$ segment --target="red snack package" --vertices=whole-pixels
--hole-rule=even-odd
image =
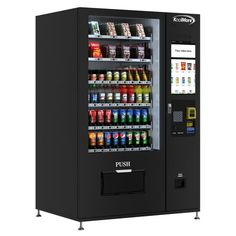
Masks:
[[[102,55],[100,45],[98,42],[89,42],[89,46],[90,56],[94,58],[102,58]]]

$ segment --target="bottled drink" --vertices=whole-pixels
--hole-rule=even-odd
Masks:
[[[118,125],[118,121],[119,111],[117,109],[113,109],[112,112],[112,123],[116,125],[117,123]]]
[[[98,94],[96,88],[96,86],[94,85],[91,86],[90,99],[91,103],[97,103],[98,101]]]
[[[106,90],[106,99],[107,103],[112,103],[113,101],[113,92],[111,88],[109,87],[107,87]]]
[[[140,109],[135,109],[134,112],[134,120],[135,124],[140,124],[140,120],[141,114]]]
[[[124,109],[120,109],[119,111],[120,119],[120,123],[121,125],[125,125],[126,123],[126,110]]]
[[[129,81],[133,81],[133,78],[131,70],[129,70],[128,73],[128,79]]]
[[[150,101],[150,87],[148,86],[144,86],[143,90],[142,88],[143,98],[143,103],[149,103]]]
[[[128,86],[127,93],[128,91],[128,102],[130,103],[134,103],[135,101],[135,94],[133,85],[129,85],[131,86]]]
[[[131,147],[133,144],[133,132],[132,131],[128,131],[126,135],[127,137],[127,146]]]
[[[120,79],[120,75],[119,71],[115,71],[114,74],[113,78],[115,82],[116,81],[119,81]]]
[[[111,132],[105,132],[104,136],[105,138],[105,145],[107,148],[111,146]]]
[[[106,79],[107,81],[111,81],[112,79],[112,72],[111,71],[107,71],[106,74]]]
[[[97,132],[97,144],[98,148],[102,148],[104,145],[104,133],[102,132]]]
[[[132,124],[133,122],[133,109],[128,109],[127,112],[127,124]]]
[[[120,103],[121,99],[121,94],[119,89],[118,86],[115,86],[113,89],[113,90],[114,103]]]
[[[127,89],[125,85],[123,86],[121,86],[120,89],[121,99],[121,103],[127,103]]]
[[[143,125],[148,124],[149,120],[148,111],[147,109],[142,109],[141,112],[141,121]]]
[[[147,138],[147,131],[141,131],[140,137],[141,141],[140,144],[141,142],[141,146],[147,146],[148,143]]]
[[[142,73],[142,80],[144,81],[148,81],[148,80],[145,70],[143,68]]]
[[[142,90],[141,86],[136,86],[135,88],[136,102],[137,103],[142,103]]]
[[[112,147],[118,147],[119,141],[119,133],[117,131],[113,131],[115,132],[112,132]]]
[[[100,109],[97,111],[97,116],[98,124],[100,125],[104,125],[104,110]]]
[[[110,109],[106,109],[108,110],[105,110],[105,123],[109,125],[110,123],[111,125],[111,113],[112,113]]]
[[[127,72],[126,71],[122,71],[121,74],[121,79],[122,81],[126,81],[127,79]]]
[[[135,81],[140,81],[140,77],[137,69],[135,71]]]
[[[138,147],[139,145],[140,147],[140,132],[139,131],[135,131],[134,134],[134,145]]]
[[[96,133],[94,132],[89,132],[88,136],[89,138],[89,147],[92,148],[96,148]]]
[[[101,103],[105,103],[106,99],[106,94],[104,90],[104,87],[100,87],[98,91],[99,95],[99,102]]]
[[[119,134],[120,138],[120,145],[121,147],[125,147],[126,145],[126,132],[125,131],[121,131]]]
[[[96,125],[97,119],[97,114],[96,110],[90,110],[88,111],[89,115],[89,124],[92,125]]]

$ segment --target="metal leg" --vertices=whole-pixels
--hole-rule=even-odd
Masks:
[[[36,217],[41,217],[40,210],[37,210],[37,214]]]
[[[198,212],[196,212],[196,215],[194,219],[196,220],[200,220],[200,217],[198,216]]]
[[[80,226],[78,230],[84,230],[82,223],[83,222],[80,222]]]

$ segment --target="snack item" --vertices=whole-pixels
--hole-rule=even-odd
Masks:
[[[89,42],[89,45],[90,57],[97,58],[101,58],[102,56],[100,45],[100,43],[96,42]]]
[[[120,23],[122,24],[117,24],[117,27],[120,34],[127,37],[131,37],[131,35],[130,28],[128,23]]]
[[[122,57],[126,59],[129,59],[130,57],[130,46],[124,45],[122,47]]]
[[[138,36],[143,38],[144,37],[146,36],[145,33],[144,29],[143,24],[133,24],[135,25],[131,25],[130,28],[132,35]]]
[[[137,46],[137,58],[140,59],[144,59],[145,57],[145,50],[144,46]]]
[[[181,70],[186,70],[186,62],[181,62]]]
[[[105,56],[103,57],[112,58],[116,58],[116,45],[106,45],[102,46],[102,54]]]
[[[103,24],[101,24],[101,25],[103,32],[105,35],[113,36],[117,36],[115,25],[113,22],[107,22]]]
[[[90,33],[96,35],[100,35],[100,32],[99,25],[97,21],[90,21],[89,24]]]
[[[96,74],[92,74],[89,76],[90,80],[95,81],[97,80],[97,75]]]

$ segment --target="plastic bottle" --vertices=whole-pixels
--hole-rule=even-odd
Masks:
[[[137,69],[135,71],[135,81],[140,81],[140,77]]]
[[[120,103],[121,99],[121,94],[118,86],[114,86],[116,87],[113,87],[112,91],[113,89],[113,93],[114,103]]]
[[[142,90],[141,86],[136,86],[135,88],[136,102],[137,103],[142,103]]]
[[[129,70],[128,73],[128,79],[129,81],[133,81],[133,78],[131,70]]]
[[[149,103],[150,101],[150,87],[148,86],[144,86],[142,90],[143,96],[143,103]]]
[[[134,87],[135,86],[132,85],[128,86],[128,90],[127,88],[128,92],[128,103],[134,103],[135,101],[135,94]]]
[[[143,68],[142,73],[142,80],[144,81],[148,81],[148,80],[145,70]]]
[[[127,99],[128,101],[127,97],[128,99],[127,94],[127,87],[124,85],[120,87],[121,101],[121,103],[127,103]]]

